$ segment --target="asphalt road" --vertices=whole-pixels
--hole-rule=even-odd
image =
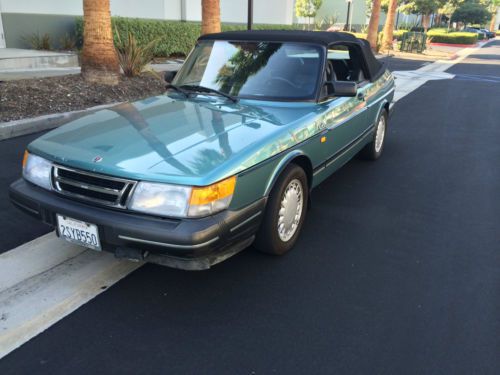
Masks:
[[[144,266],[1,361],[0,374],[41,373],[62,374],[141,373],[196,374],[326,374],[338,373],[424,374],[497,374],[500,370],[500,201],[497,196],[500,189],[500,125],[500,46],[500,41],[447,71],[458,76],[453,80],[431,81],[399,101],[391,121],[384,155],[377,163],[353,160],[316,189],[302,235],[296,248],[284,257],[270,257],[248,250],[206,272],[183,272],[152,265]]]
[[[0,243],[0,253],[4,252],[36,238],[50,231],[49,227],[22,213],[10,203],[8,196],[8,187],[12,182],[21,177],[22,171],[22,158],[27,145],[44,133],[38,133],[6,140],[0,141],[0,164],[2,168],[0,175],[0,226],[1,230]]]

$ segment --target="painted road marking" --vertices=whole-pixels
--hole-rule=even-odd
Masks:
[[[428,81],[436,79],[449,79],[454,78],[454,75],[444,72],[448,69],[456,64],[460,63],[470,55],[478,51],[489,42],[486,42],[475,48],[466,48],[458,52],[456,60],[439,60],[431,64],[425,65],[417,70],[411,71],[397,71],[393,73],[396,78],[396,88],[394,96],[394,101],[396,102],[420,87]]]
[[[8,252],[0,255],[0,358],[45,330],[81,306],[142,265],[138,263],[115,259],[112,254],[104,252],[95,252],[64,242],[51,233]],[[443,72],[480,48],[462,50],[459,58],[453,61],[439,61],[425,66],[413,73],[406,73],[398,78],[396,84],[395,100],[398,100],[419,87],[432,77],[449,77],[437,74]]]
[[[0,287],[0,359],[78,308],[142,265],[143,264],[114,258],[113,254],[97,252],[67,243],[59,239],[52,233],[0,255],[0,272],[2,276]],[[43,253],[47,253],[47,258],[43,258]],[[24,262],[26,269],[21,266]]]

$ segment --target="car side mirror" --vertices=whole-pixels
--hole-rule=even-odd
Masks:
[[[329,96],[334,95],[332,96],[345,97],[353,97],[357,95],[358,87],[356,82],[348,81],[330,81],[325,83],[325,85],[329,85],[331,89],[328,90]]]
[[[164,73],[164,79],[167,83],[171,83],[174,79],[177,73],[177,71],[168,71]]]

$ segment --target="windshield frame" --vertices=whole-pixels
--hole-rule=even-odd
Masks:
[[[315,88],[310,96],[297,98],[298,97],[255,96],[256,95],[234,95],[234,97],[238,99],[262,101],[289,102],[318,102],[321,90],[321,86],[323,81],[323,77],[325,68],[326,56],[327,51],[326,47],[320,44],[312,42],[279,41],[270,41],[263,40],[259,41],[251,41],[257,43],[266,42],[271,43],[294,44],[300,45],[313,46],[318,49],[320,56],[319,55],[320,62],[316,78]],[[248,43],[248,40],[238,40],[229,39],[225,40],[198,40],[195,45],[186,58],[182,66],[177,73],[171,84],[177,85],[179,84],[178,79],[187,67],[186,62],[190,59],[196,48],[199,48],[200,44],[205,43],[214,43],[218,41],[233,43]],[[200,95],[204,95],[215,96],[215,94],[207,93],[200,93]]]

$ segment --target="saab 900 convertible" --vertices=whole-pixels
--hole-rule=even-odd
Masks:
[[[133,103],[121,104],[80,118],[42,136],[28,146],[23,163],[23,178],[10,186],[10,199],[16,206],[55,228],[61,238],[89,248],[114,252],[117,257],[147,261],[184,269],[206,269],[251,245],[264,252],[277,255],[286,253],[296,242],[305,218],[310,191],[358,153],[369,159],[378,159],[383,151],[388,117],[394,93],[394,78],[374,57],[367,42],[345,33],[294,31],[244,31],[220,33],[202,36],[180,70],[165,77],[169,83],[165,94]]]

